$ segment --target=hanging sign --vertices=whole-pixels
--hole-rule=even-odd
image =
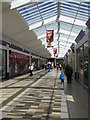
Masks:
[[[53,48],[54,55],[57,54],[57,48]]]
[[[50,47],[48,46],[52,46],[51,43],[54,39],[53,40],[54,34],[54,30],[47,30],[46,35],[47,46]]]
[[[55,57],[59,56],[57,54],[57,48],[53,48],[53,52]]]

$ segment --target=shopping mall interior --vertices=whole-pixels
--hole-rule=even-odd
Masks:
[[[79,120],[90,120],[89,114],[90,114],[89,110],[90,82],[90,73],[89,75],[90,67],[90,0],[0,0],[0,119],[3,120],[74,120],[72,119]],[[63,78],[61,77],[63,74]]]

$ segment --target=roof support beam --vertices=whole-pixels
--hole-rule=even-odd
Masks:
[[[68,37],[67,42],[65,46],[66,48],[69,38],[71,35],[72,30],[76,19],[80,8],[82,2],[80,2],[77,12],[72,25],[69,36]]]
[[[60,15],[60,0],[58,0],[58,14],[57,18],[58,24],[58,32],[57,30],[58,36],[58,40],[57,38],[58,44],[58,56],[59,54],[59,46],[60,40],[59,42],[60,34],[59,35],[60,27],[60,23],[59,19]]]

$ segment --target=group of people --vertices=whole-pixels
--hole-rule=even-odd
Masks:
[[[64,71],[63,73],[62,67],[60,63],[60,67],[58,64],[56,67],[58,72],[59,67],[61,71],[60,77],[59,77],[61,81],[61,84],[65,85],[64,84],[64,72],[65,74],[67,78],[67,84],[71,84],[72,78],[73,70],[69,65],[68,63],[66,66]],[[34,75],[32,74],[34,73],[32,73],[34,68],[33,65],[30,65],[29,68],[30,76]]]
[[[61,85],[62,83],[64,86],[64,72],[65,74],[67,78],[67,84],[71,84],[72,78],[73,70],[69,65],[68,63],[65,68],[65,71],[63,72],[62,70],[60,75]]]

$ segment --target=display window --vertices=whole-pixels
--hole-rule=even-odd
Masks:
[[[88,85],[88,43],[87,41],[84,45],[84,83],[87,87]]]
[[[32,57],[31,61],[35,71],[36,70],[38,69],[38,58],[36,58]]]
[[[3,79],[6,78],[6,50],[2,50],[2,77]]]
[[[23,74],[28,72],[29,60],[29,56],[17,53],[13,52],[10,52],[9,59],[10,60],[9,65],[9,77],[11,77]]]
[[[86,43],[84,43],[81,47],[77,49],[77,53],[78,57],[77,62],[77,70],[79,74],[79,79],[82,83],[88,87],[88,59],[89,53],[88,55],[89,45],[87,41]]]
[[[78,59],[79,57],[79,79],[83,82],[84,81],[83,78],[83,73],[84,75],[83,70],[83,66],[84,68],[83,61],[83,45],[79,48],[79,52],[78,55],[79,53]]]
[[[2,78],[2,50],[0,48],[0,81]]]

